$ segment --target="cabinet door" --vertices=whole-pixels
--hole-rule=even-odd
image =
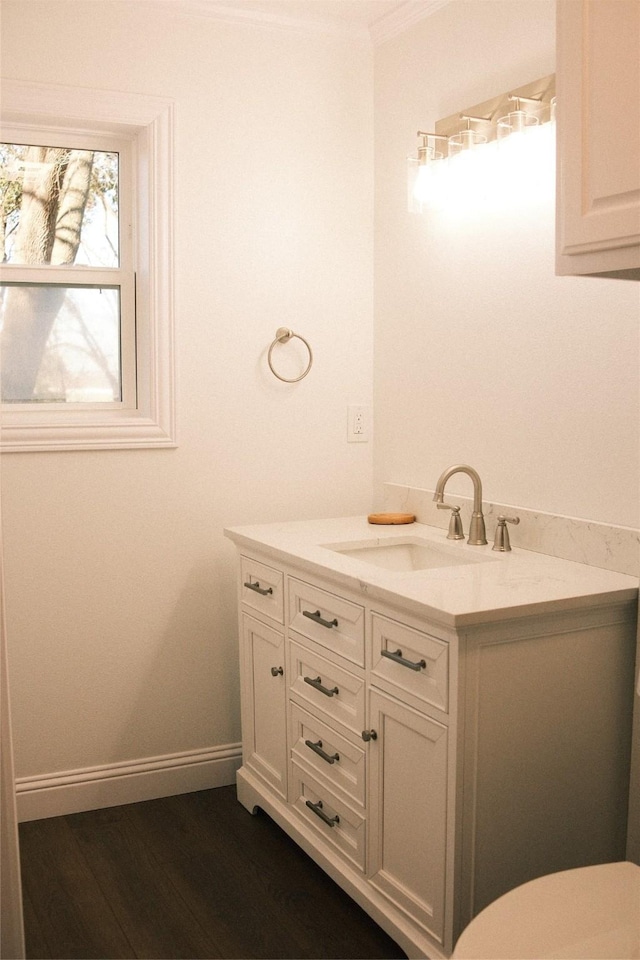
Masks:
[[[370,788],[370,825],[369,870],[371,883],[403,909],[438,941],[443,942],[444,916],[448,731],[446,727],[394,699],[376,691],[370,691],[370,725],[378,737],[369,742]]]
[[[243,614],[243,657],[242,680],[243,715],[243,763],[252,768],[279,794],[285,798],[287,794],[286,683],[286,670],[284,656],[284,638],[282,634],[250,616]]]
[[[581,274],[632,271],[634,279],[640,276],[640,4],[633,0],[559,0],[557,31],[558,160],[557,273],[562,274]]]

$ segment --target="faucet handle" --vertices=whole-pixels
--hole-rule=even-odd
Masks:
[[[451,510],[451,515],[447,537],[447,539],[458,540],[464,539],[464,535],[460,513],[460,507],[442,502],[437,502],[437,509],[447,509]]]
[[[509,533],[506,524],[509,523],[516,525],[520,522],[520,517],[507,517],[503,515],[499,515],[497,519],[497,524],[494,544],[492,549],[497,551],[504,552],[511,551]]]

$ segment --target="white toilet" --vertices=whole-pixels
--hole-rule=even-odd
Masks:
[[[535,879],[505,894],[475,917],[461,935],[452,954],[452,960],[544,960],[548,958],[574,958],[578,960],[640,960],[640,866],[625,861],[564,871]]]

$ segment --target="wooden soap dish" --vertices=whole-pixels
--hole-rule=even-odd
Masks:
[[[416,516],[408,513],[375,513],[368,516],[368,522],[372,524],[390,525],[393,524],[408,524],[416,521]]]

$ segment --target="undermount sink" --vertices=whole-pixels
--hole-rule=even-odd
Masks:
[[[488,556],[478,556],[466,544],[451,548],[433,544],[428,540],[416,537],[404,537],[385,542],[358,541],[323,545],[328,549],[341,554],[391,571],[406,572],[488,562],[495,558]]]

